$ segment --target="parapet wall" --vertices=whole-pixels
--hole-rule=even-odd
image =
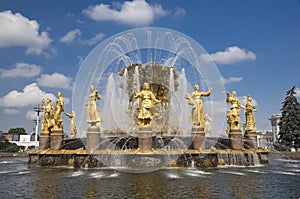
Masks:
[[[183,168],[194,167],[198,169],[212,168],[224,165],[228,165],[249,166],[259,164],[264,164],[268,163],[268,151],[263,149],[251,150],[229,150],[231,149],[223,150],[200,150],[202,151],[194,150],[171,150],[166,152],[166,150],[144,151],[136,153],[134,150],[119,151],[105,150],[99,150],[91,152],[87,150],[78,149],[80,150],[34,150],[30,151],[28,164],[32,167],[55,167],[62,166],[78,168],[101,168],[105,167],[118,168],[124,168],[130,170],[140,169],[147,170],[153,170],[158,168],[173,167],[181,167]]]

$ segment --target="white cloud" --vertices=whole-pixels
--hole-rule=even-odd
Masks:
[[[11,115],[14,115],[19,113],[20,111],[16,109],[4,109],[4,113]]]
[[[180,7],[177,7],[176,11],[174,13],[175,16],[184,16],[186,13],[184,9]]]
[[[81,30],[79,29],[75,29],[68,32],[68,33],[59,39],[59,41],[64,43],[68,44],[72,43],[75,39],[81,35]]]
[[[231,64],[244,61],[247,60],[256,60],[256,56],[252,51],[248,51],[244,49],[242,49],[237,46],[233,46],[225,49],[225,51],[221,51],[208,55],[202,55],[202,59],[207,62],[215,61],[216,63],[223,64]]]
[[[1,29],[0,34],[0,47],[20,46],[27,47],[26,54],[40,54],[50,46],[51,40],[47,32],[39,32],[39,25],[36,20],[31,20],[25,17],[19,13],[13,13],[9,10],[5,10],[7,11],[0,12],[0,25]]]
[[[57,99],[56,98],[53,94],[49,93],[47,93],[39,88],[35,82],[24,87],[23,91],[21,92],[20,92],[16,90],[11,91],[6,95],[5,96],[0,98],[0,106],[5,107],[11,108],[15,108],[29,106],[34,106],[41,103],[42,98],[49,98],[53,100]]]
[[[41,77],[37,79],[37,82],[39,86],[47,87],[52,88],[59,88],[68,89],[72,89],[72,80],[70,77],[66,77],[65,75],[58,73],[54,73],[50,75],[49,74],[45,74],[41,75]]]
[[[88,45],[92,45],[97,44],[100,40],[101,42],[102,38],[106,35],[103,33],[99,33],[95,35],[95,36],[88,40],[83,41],[82,43]]]
[[[16,63],[14,67],[15,68],[13,68],[9,70],[2,70],[0,71],[1,77],[10,77],[14,78],[21,77],[34,77],[39,75],[41,71],[42,70],[40,66],[34,64],[22,63]]]
[[[107,4],[100,4],[95,6],[91,6],[87,9],[83,10],[83,14],[94,20],[99,21],[115,21],[124,24],[136,26],[143,26],[151,24],[154,20],[156,18],[164,16],[169,13],[163,9],[160,5],[152,5],[148,4],[145,0],[134,0],[132,1],[127,1],[120,5],[121,6],[116,6],[116,4],[112,4],[112,6]]]
[[[239,82],[243,80],[243,78],[241,77],[234,77],[226,78],[222,77],[222,80],[223,84],[230,84],[235,82]]]
[[[37,115],[38,114],[34,111],[32,110],[30,110],[26,112],[26,117],[25,115],[26,119],[33,121],[32,120],[36,119]],[[40,113],[40,120],[42,117],[41,117],[43,114],[44,113]]]
[[[81,44],[84,45],[92,45],[96,44],[101,40],[102,40],[105,35],[104,33],[99,33],[95,35],[95,36],[90,39],[85,40],[81,40],[80,36],[82,33],[83,32],[79,29],[75,29],[68,32],[68,33],[59,39],[59,41],[63,43],[70,44],[76,40]]]

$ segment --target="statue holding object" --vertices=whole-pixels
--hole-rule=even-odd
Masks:
[[[62,93],[60,92],[58,92],[58,99],[56,101],[56,106],[55,106],[53,111],[54,113],[53,112],[54,118],[54,127],[52,127],[56,130],[62,130],[63,128],[62,112],[64,112],[64,100],[62,96]]]
[[[101,97],[98,93],[98,90],[95,89],[93,85],[91,85],[90,88],[90,93],[88,97],[88,102],[86,103],[87,109],[87,123],[88,123],[92,126],[96,126],[97,123],[101,122],[101,118],[99,114],[96,101],[101,99]]]
[[[42,131],[40,135],[40,144],[39,148],[42,149],[47,149],[49,148],[53,150],[58,150],[62,148],[63,136],[63,126],[64,126],[62,118],[62,112],[64,112],[64,100],[61,92],[58,92],[58,95],[55,106],[52,105],[52,103],[51,99],[47,98],[45,104],[45,99],[42,99],[42,106],[44,110],[44,116],[42,120]]]
[[[144,83],[143,86],[142,91],[139,92],[134,95],[135,98],[141,98],[141,101],[139,109],[138,118],[138,122],[139,126],[150,126],[151,124],[152,116],[150,110],[152,107],[154,103],[158,103],[161,101],[157,99],[156,98],[154,94],[150,89],[150,84],[148,83]]]
[[[45,100],[46,99],[42,99],[42,106],[44,110],[44,116],[42,122],[42,132],[50,132],[54,125],[54,117],[53,113],[54,107],[53,107],[51,99],[48,98]]]
[[[232,91],[231,96],[230,94],[227,90],[226,95],[227,95],[226,102],[227,103],[231,103],[231,107],[230,108],[227,112],[227,128],[226,130],[227,134],[232,130],[239,130],[240,128],[240,108],[244,108],[240,103],[239,99],[236,96],[236,91]]]
[[[89,150],[97,150],[99,146],[100,140],[100,122],[102,121],[99,112],[98,113],[97,100],[98,100],[102,99],[98,92],[92,84],[90,87],[90,93],[88,97],[88,102],[86,103],[87,109],[87,122],[89,125],[86,134],[86,148]]]
[[[188,101],[188,104],[193,106],[190,116],[189,120],[193,123],[194,126],[204,127],[204,114],[203,103],[201,98],[202,96],[206,97],[210,96],[213,89],[214,88],[209,89],[209,91],[205,92],[200,92],[199,89],[199,85],[197,84],[196,83],[194,87],[195,91],[190,94],[186,94],[185,97]]]
[[[253,107],[252,103],[252,99],[249,95],[247,98],[247,100],[244,110],[246,120],[246,124],[244,126],[244,130],[247,132],[255,132],[256,130],[256,124],[254,116],[254,112],[255,112],[259,111]]]

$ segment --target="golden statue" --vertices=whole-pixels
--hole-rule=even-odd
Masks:
[[[159,103],[160,101],[161,100],[157,100],[155,96],[151,90],[150,89],[150,84],[148,83],[144,83],[143,86],[143,88],[141,92],[135,94],[134,97],[137,98],[141,98],[141,102],[140,104],[138,118],[138,122],[140,126],[147,126],[151,125],[151,122],[152,118],[150,110],[154,102],[155,103]]]
[[[213,88],[209,89],[209,91],[205,92],[200,92],[199,89],[199,85],[197,84],[196,83],[194,87],[195,91],[190,94],[186,94],[185,97],[188,100],[188,104],[193,106],[190,116],[189,120],[196,126],[202,126],[203,128],[204,122],[204,118],[203,103],[201,97],[204,96],[206,97],[211,95]]]
[[[65,112],[66,116],[68,116],[68,117],[70,121],[70,138],[76,138],[77,129],[75,123],[76,118],[75,113],[76,112],[72,111],[72,114]]]
[[[255,128],[256,123],[254,117],[254,112],[255,112],[259,111],[254,108],[256,107],[253,107],[252,103],[252,99],[249,95],[247,98],[247,102],[244,109],[245,116],[246,120],[246,124],[244,126],[244,130],[246,131],[255,132],[256,130],[256,126]]]
[[[236,96],[236,91],[232,91],[231,96],[229,92],[226,92],[227,96],[226,101],[226,103],[231,103],[231,107],[227,112],[227,124],[228,124],[226,132],[228,133],[233,129],[240,129],[240,108],[244,108],[240,103],[237,97]]]
[[[101,118],[98,112],[97,104],[96,101],[101,99],[101,97],[98,93],[98,90],[95,89],[93,85],[91,85],[90,88],[90,93],[88,97],[88,102],[86,103],[87,109],[87,123],[92,124],[90,125],[95,125],[96,123],[101,122]]]
[[[62,93],[60,92],[58,92],[58,99],[56,101],[56,105],[53,111],[54,112],[53,116],[54,114],[54,129],[58,130],[62,130],[63,128],[62,112],[64,112],[64,100],[62,96]]]
[[[44,111],[44,117],[42,121],[42,132],[50,132],[53,127],[55,122],[54,123],[54,118],[53,111],[54,109],[52,105],[51,99],[47,98],[46,101],[46,105],[45,103],[45,99],[42,99],[42,104]]]
[[[209,133],[211,130],[211,122],[213,121],[213,117],[212,119],[208,114],[207,112],[204,117],[204,131],[205,133]]]

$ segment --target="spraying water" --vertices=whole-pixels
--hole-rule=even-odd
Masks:
[[[114,123],[112,111],[112,105],[111,101],[115,91],[115,84],[113,76],[113,74],[111,73],[108,79],[108,83],[106,87],[105,96],[108,96],[104,98],[104,107],[102,117],[103,122],[102,127],[105,129],[110,129],[114,128]],[[110,96],[112,97],[107,97]]]

